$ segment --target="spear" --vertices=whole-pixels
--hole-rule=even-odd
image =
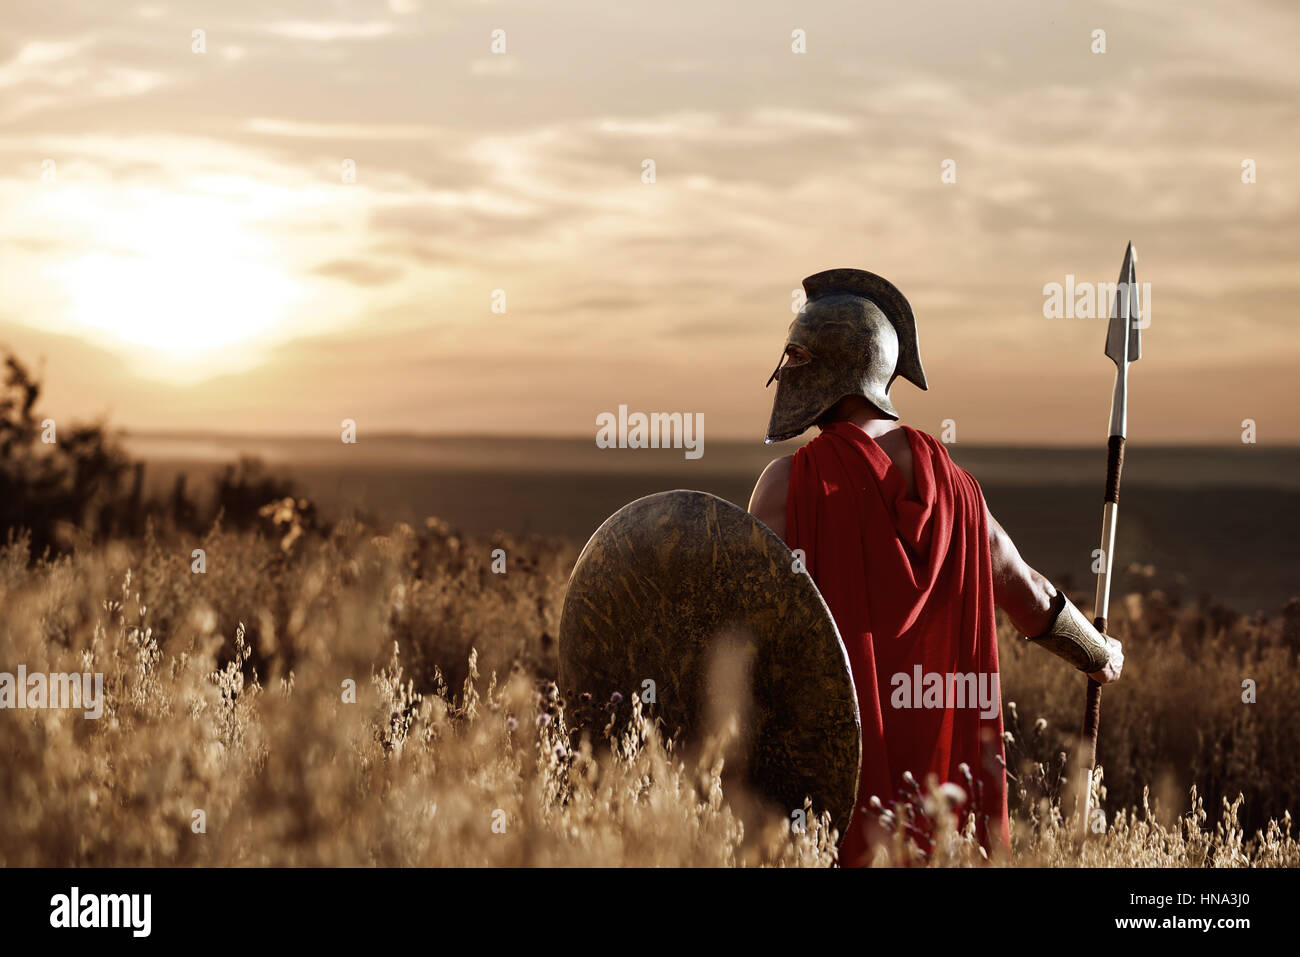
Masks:
[[[1116,363],[1116,375],[1111,408],[1106,478],[1100,551],[1101,562],[1097,577],[1094,625],[1102,635],[1106,634],[1119,493],[1126,437],[1128,366],[1140,358],[1141,301],[1135,273],[1136,252],[1131,241],[1127,247],[1120,273],[1106,339],[1105,354]],[[1081,825],[1086,837],[1091,807],[1092,780],[1096,761],[1096,747],[1099,724],[1101,685],[1089,677],[1082,735],[1082,761],[1087,772],[1084,784]]]

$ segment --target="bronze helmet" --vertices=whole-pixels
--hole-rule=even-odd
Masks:
[[[887,394],[895,378],[901,376],[924,390],[928,387],[920,360],[916,327],[911,307],[900,291],[882,277],[860,269],[840,268],[820,272],[802,281],[807,300],[790,326],[782,358],[768,383],[779,381],[766,438],[768,444],[796,437],[811,426],[842,397],[859,395],[893,420],[899,417]],[[798,347],[810,356],[806,363],[784,365],[791,345]]]

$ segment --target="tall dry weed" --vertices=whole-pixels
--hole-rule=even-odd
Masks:
[[[160,532],[33,564],[21,539],[0,550],[0,670],[104,673],[105,705],[99,721],[66,710],[0,712],[0,865],[452,865],[825,866],[834,860],[833,834],[809,806],[802,828],[735,791],[725,772],[734,745],[725,726],[689,756],[664,739],[635,696],[603,706],[626,717],[613,741],[572,734],[556,689],[554,637],[573,547],[536,540],[465,541],[437,522],[419,530],[400,525],[382,535],[351,522],[323,535],[299,533],[290,544],[217,527],[194,543]],[[1204,612],[1163,606],[1147,595],[1117,617],[1131,633],[1123,690],[1108,694],[1102,742],[1108,828],[1081,847],[1060,812],[1061,770],[1056,763],[1082,701],[1082,686],[1068,668],[1003,634],[1014,821],[1013,856],[990,863],[1121,866],[1295,866],[1300,859],[1288,812],[1300,774],[1284,743],[1297,738],[1296,719],[1275,696],[1296,697],[1295,649],[1286,644],[1280,622],[1209,622]],[[896,814],[898,838],[878,863],[966,866],[989,864],[949,791],[917,788],[916,807],[938,825],[934,855],[920,860]],[[1240,703],[1237,674],[1257,674],[1262,691],[1255,709]],[[1277,819],[1248,828],[1238,790]],[[510,556],[505,575],[490,570],[493,547]],[[1213,818],[1203,807],[1205,792],[1223,796]],[[191,571],[194,548],[206,552],[206,572]],[[1145,785],[1154,779],[1165,790],[1152,799]]]

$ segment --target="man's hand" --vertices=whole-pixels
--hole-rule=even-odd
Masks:
[[[1106,684],[1119,679],[1123,667],[1124,659],[1121,642],[1109,634],[1106,638],[1110,657],[1105,667],[1100,671],[1089,674],[1089,678],[1100,684]]]

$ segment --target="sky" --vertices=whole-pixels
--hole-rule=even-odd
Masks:
[[[1105,442],[1114,365],[1104,357],[1105,319],[1043,315],[1048,284],[1114,282],[1130,239],[1149,295],[1142,359],[1131,368],[1129,441],[1238,444],[1247,418],[1261,444],[1300,442],[1297,248],[1300,237],[1299,9],[1289,0],[1110,2],[1007,0],[996,4],[809,2],[422,2],[418,0],[105,3],[7,0],[0,28],[0,341],[44,374],[43,409],[57,420],[102,418],[122,429],[326,435],[350,417],[366,432],[596,435],[596,416],[617,409],[703,414],[706,437],[762,440],[774,391],[763,386],[779,357],[801,278],[829,267],[854,266],[885,275],[912,302],[930,391],[899,381],[891,394],[906,423],[937,433],[949,419],[958,441],[1060,445]]]

